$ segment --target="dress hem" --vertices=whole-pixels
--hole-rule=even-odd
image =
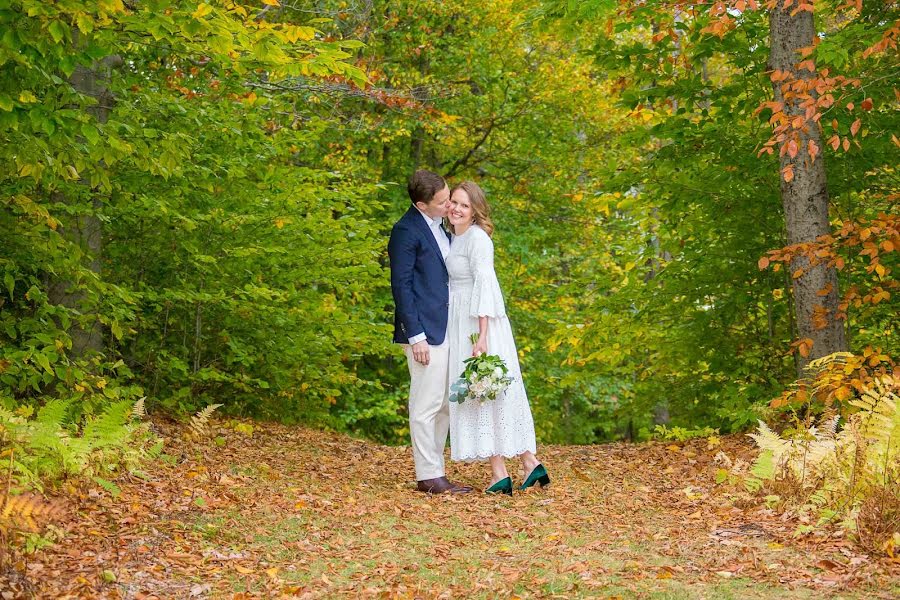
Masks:
[[[526,447],[508,454],[503,452],[488,454],[482,454],[468,455],[461,457],[455,457],[451,455],[451,460],[457,462],[477,462],[489,460],[492,456],[502,456],[506,459],[515,458],[526,452],[531,452],[536,454],[536,447]]]

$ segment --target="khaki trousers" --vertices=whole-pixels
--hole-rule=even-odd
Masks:
[[[430,360],[427,366],[415,361],[411,346],[405,344],[404,348],[407,358],[411,381],[409,403],[409,423],[417,481],[438,478],[445,475],[444,452],[449,430],[449,344],[446,339],[440,346],[430,346]]]

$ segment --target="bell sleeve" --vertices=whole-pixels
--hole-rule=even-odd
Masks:
[[[470,317],[492,317],[497,318],[506,316],[505,306],[500,287],[494,268],[494,251],[493,242],[487,234],[481,231],[473,232],[480,235],[473,239],[469,257],[470,267],[473,273],[474,282],[470,307]]]

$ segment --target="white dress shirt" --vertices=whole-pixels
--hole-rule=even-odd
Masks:
[[[442,223],[442,218],[433,219],[416,207],[417,209],[425,220],[437,242],[441,251],[442,258],[445,260],[450,250],[450,243],[448,238],[441,227]]]
[[[432,218],[416,207],[416,208],[425,220],[440,249],[442,259],[446,260],[450,250],[450,243],[448,238],[441,227],[442,222],[442,218]],[[407,339],[410,344],[414,344],[427,338],[426,334],[423,332]]]

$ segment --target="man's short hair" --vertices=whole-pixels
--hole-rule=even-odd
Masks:
[[[427,170],[417,170],[409,179],[407,188],[410,199],[413,205],[420,201],[428,205],[437,193],[446,187],[446,183],[442,176]]]

